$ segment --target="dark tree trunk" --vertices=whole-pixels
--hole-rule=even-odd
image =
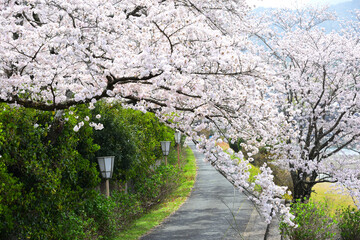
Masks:
[[[317,175],[315,172],[309,176],[305,173],[304,173],[297,171],[291,171],[291,175],[293,183],[294,188],[293,193],[293,202],[299,201],[303,202],[307,202],[310,198],[311,197],[312,189],[315,184],[315,182]]]
[[[298,183],[297,184],[295,188],[294,186],[293,201],[294,203],[296,200],[300,200],[301,202],[305,202],[309,200],[312,192],[312,185],[306,184],[300,182]]]

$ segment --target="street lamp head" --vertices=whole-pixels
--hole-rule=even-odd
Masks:
[[[171,141],[162,141],[160,142],[161,144],[161,148],[164,156],[168,156],[169,154]]]
[[[114,160],[115,156],[106,156],[102,157],[97,157],[99,165],[101,174],[102,174],[102,177],[106,179],[110,179],[111,178],[113,174]]]
[[[180,144],[181,138],[181,132],[180,131],[176,131],[175,134],[175,142],[178,144]]]

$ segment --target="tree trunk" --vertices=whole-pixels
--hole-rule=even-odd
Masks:
[[[294,186],[293,200],[293,202],[297,202],[295,201],[299,200],[302,202],[307,202],[310,198],[312,191],[312,186],[314,185],[305,184],[302,182],[298,182],[298,183],[294,183],[294,185],[296,184],[296,186]]]
[[[293,198],[293,202],[299,201],[303,202],[307,202],[310,198],[311,197],[312,189],[315,184],[314,182],[318,174],[314,173],[309,177],[307,177],[307,174],[296,171],[291,171],[291,175],[293,183],[294,189],[292,194]]]

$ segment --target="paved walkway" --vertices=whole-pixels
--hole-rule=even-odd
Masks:
[[[189,198],[177,211],[151,232],[140,239],[145,240],[192,240],[233,239],[241,239],[262,240],[264,237],[266,225],[261,219],[251,203],[245,195],[234,189],[232,185],[208,163],[203,161],[204,156],[196,150],[194,144],[189,144],[195,155],[198,167],[198,171],[194,188]]]

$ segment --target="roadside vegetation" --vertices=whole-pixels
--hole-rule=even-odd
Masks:
[[[294,222],[297,226],[296,227],[280,222],[280,230],[284,239],[295,240],[322,240],[329,239],[360,240],[360,212],[356,207],[353,200],[349,195],[341,193],[330,183],[321,183],[315,185],[310,199],[304,202],[298,201],[291,204],[292,196],[288,195],[283,196],[284,200],[290,204],[291,212],[295,217]],[[260,148],[259,153],[253,156],[254,161],[250,169],[250,178],[254,178],[259,172],[259,167],[266,162],[273,171],[275,183],[282,186],[286,186],[291,190],[293,189],[290,173],[281,169],[272,163],[272,157],[265,148]],[[247,157],[246,152],[240,146],[241,140],[230,147],[237,151],[243,151],[244,156]],[[222,142],[218,144],[225,151],[229,149],[229,143]]]
[[[190,194],[194,184],[196,175],[196,165],[195,158],[190,148],[187,148],[182,150],[182,164],[183,166],[180,172],[178,180],[179,184],[174,191],[170,193],[163,201],[143,215],[143,216],[131,223],[130,223],[128,228],[123,230],[117,237],[118,240],[134,240],[147,233],[151,229],[155,227],[163,221],[167,217],[174,212],[185,202],[187,198]]]
[[[129,228],[134,221],[167,199],[181,197],[175,205],[179,205],[189,193],[192,181],[185,182],[193,177],[194,167],[187,164],[178,169],[176,155],[173,143],[168,160],[169,164],[165,166],[161,160],[162,156],[160,141],[173,141],[174,131],[158,121],[154,114],[127,109],[115,102],[108,103],[101,101],[93,107],[82,105],[62,111],[47,112],[1,104],[0,125],[0,239],[114,239],[124,230]],[[115,155],[114,173],[111,182],[111,197],[107,198],[99,192],[102,188],[102,180],[99,172],[96,156]],[[184,164],[189,162],[182,157]]]

